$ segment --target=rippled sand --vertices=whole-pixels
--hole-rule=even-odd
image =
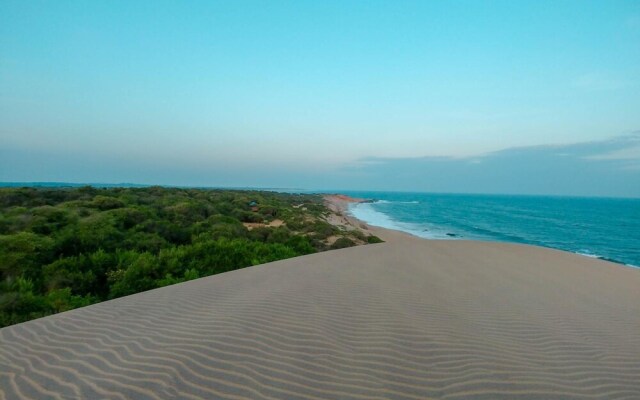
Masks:
[[[287,399],[415,399],[438,398],[465,399],[640,398],[640,270],[553,250],[509,244],[454,241],[399,240],[394,242],[335,251],[277,262],[184,283],[13,326],[0,330],[0,398],[166,399],[170,398]]]

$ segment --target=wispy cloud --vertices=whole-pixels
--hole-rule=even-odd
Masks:
[[[599,154],[587,157],[587,158],[595,160],[640,160],[640,146],[632,147],[601,154]]]
[[[549,145],[513,148],[488,153],[483,155],[463,158],[445,157],[393,158],[367,158],[358,170],[361,177],[360,185],[365,188],[387,190],[414,190],[442,192],[506,193],[580,195],[623,196],[640,197],[640,132],[607,140],[558,145]]]
[[[608,140],[567,144],[512,148],[468,157],[433,157],[399,158],[367,157],[327,170],[305,167],[293,168],[287,165],[278,166],[265,162],[257,166],[228,166],[176,163],[168,166],[163,162],[148,159],[78,153],[61,154],[40,149],[28,149],[0,147],[0,181],[13,181],[131,182],[136,183],[219,186],[294,187],[325,190],[388,190],[442,192],[537,194],[619,196],[640,197],[640,132]]]

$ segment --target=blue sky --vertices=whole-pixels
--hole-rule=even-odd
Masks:
[[[640,1],[533,1],[353,2],[72,1],[3,1],[0,7],[0,181],[75,181],[248,186],[301,186],[309,188],[362,188],[363,179],[344,173],[365,159],[410,160],[433,157],[474,160],[504,149],[603,142],[640,131]],[[606,162],[610,176],[625,177],[619,185],[604,194],[619,195],[640,181],[640,170]],[[395,179],[372,169],[366,181],[371,189],[411,189],[416,181]],[[488,184],[473,191],[535,192],[555,192],[553,188],[524,187],[506,179],[498,187]],[[420,190],[465,191],[464,174],[444,186],[422,179]],[[625,160],[640,158],[637,142],[629,141],[629,149],[622,151]],[[590,172],[581,159],[569,170]],[[586,185],[573,189],[574,193],[590,193]],[[487,183],[502,175],[487,171]],[[423,165],[425,177],[432,176],[431,165]],[[603,167],[601,158],[586,159]]]

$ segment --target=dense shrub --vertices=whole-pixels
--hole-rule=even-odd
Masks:
[[[0,327],[117,297],[213,274],[315,252],[326,248],[325,239],[339,232],[337,228],[315,217],[326,211],[320,197],[266,192],[170,189],[158,187],[101,189],[90,187],[69,189],[0,188]],[[242,223],[273,220],[276,216],[287,224],[279,227],[257,227],[249,231]],[[347,247],[355,244],[349,238],[340,238],[332,247]]]
[[[371,235],[373,236],[367,236],[367,243],[372,244],[378,243],[382,243],[383,241],[383,240],[376,236]]]
[[[107,210],[119,208],[124,206],[123,202],[116,198],[103,196],[98,194],[93,200],[90,205],[101,210]]]
[[[345,237],[342,237],[338,239],[331,245],[332,250],[333,249],[338,249],[350,247],[355,246],[355,242],[354,241],[350,239]]]

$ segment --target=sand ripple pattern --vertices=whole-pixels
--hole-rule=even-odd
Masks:
[[[176,285],[21,324],[0,330],[0,399],[515,399],[640,399],[640,271],[563,252],[510,244],[408,240],[404,242],[364,246],[277,262]]]

